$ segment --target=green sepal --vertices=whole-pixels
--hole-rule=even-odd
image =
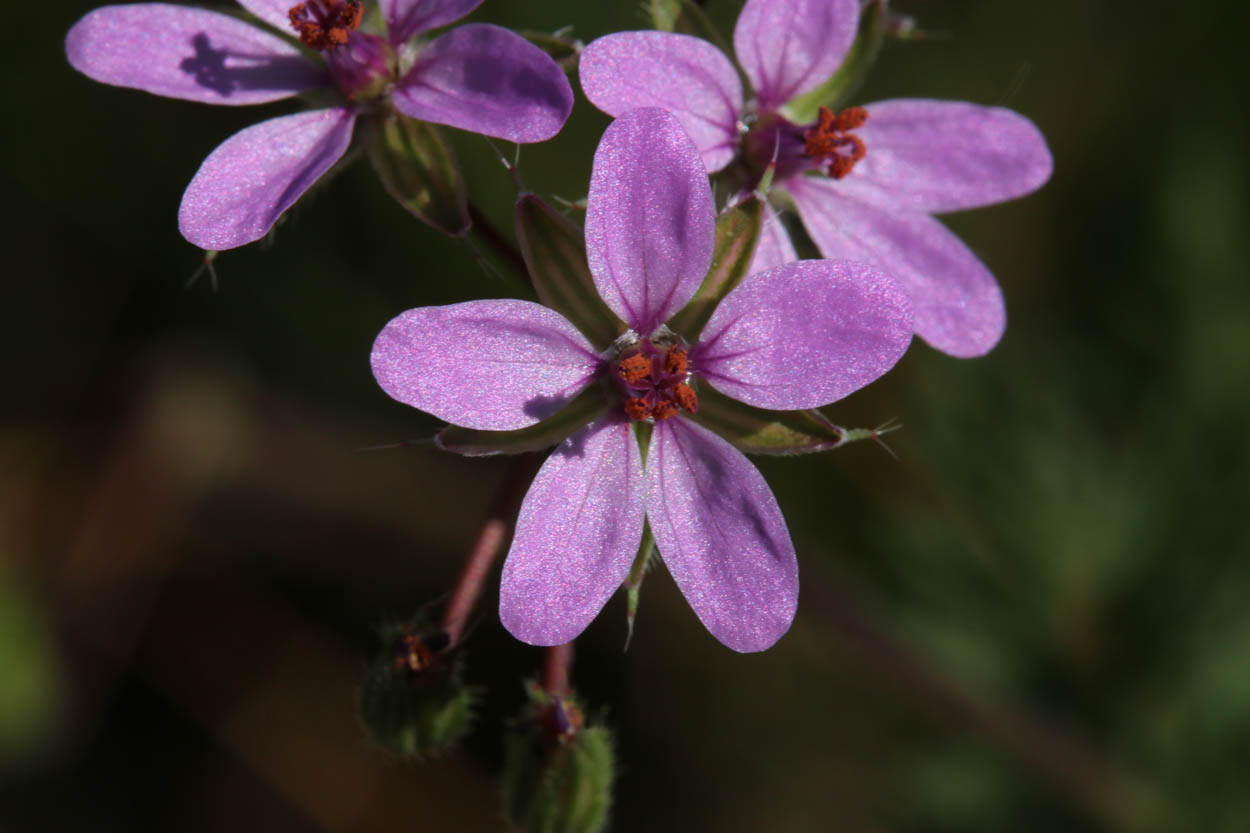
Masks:
[[[639,601],[641,583],[652,565],[654,552],[654,537],[648,522],[644,520],[644,530],[639,549],[630,571],[623,585],[627,596],[627,633],[624,650],[628,649],[632,637]]]
[[[464,180],[452,150],[437,125],[410,118],[390,108],[364,118],[365,145],[370,159],[387,192],[406,209],[420,220],[452,236],[462,236],[471,226]]]
[[[599,833],[607,824],[612,798],[612,787],[615,776],[615,753],[612,732],[603,725],[588,725],[570,736],[554,740],[539,728],[544,702],[550,698],[534,686],[531,690],[531,703],[522,719],[513,723],[506,738],[502,781],[506,814],[514,826],[526,833]],[[566,699],[569,708],[581,710],[574,701]]]
[[[467,456],[485,456],[497,454],[517,454],[541,450],[557,445],[580,428],[596,419],[607,411],[609,402],[600,385],[592,383],[556,413],[534,425],[510,431],[494,431],[470,429],[457,426],[447,426],[435,436],[435,444],[442,449]]]
[[[797,124],[806,124],[816,121],[821,106],[836,109],[858,90],[878,56],[887,28],[887,13],[885,0],[872,0],[862,12],[856,38],[838,70],[818,87],[787,102],[781,110],[788,119]]]
[[[690,35],[712,42],[728,55],[733,54],[719,32],[701,8],[692,0],[646,0],[645,7],[655,29],[668,32]]]
[[[571,26],[553,33],[539,32],[527,30],[520,30],[516,33],[548,54],[561,68],[567,74],[571,75],[577,71],[580,56],[583,46],[580,40],[568,36]]]
[[[690,342],[695,341],[720,301],[745,278],[750,267],[760,235],[763,218],[764,202],[760,196],[753,194],[744,200],[722,212],[716,221],[714,250],[711,268],[690,302],[669,321],[668,326]]]
[[[644,469],[647,461],[651,439],[654,427],[653,423],[644,421],[640,421],[632,423],[633,432],[640,449],[641,459]]]
[[[772,455],[793,455],[831,450],[847,442],[847,432],[831,422],[817,410],[774,411],[757,408],[732,399],[704,383],[698,390],[699,410],[688,417],[723,437],[744,453]]]
[[[517,200],[515,210],[516,234],[523,258],[539,298],[544,304],[560,312],[598,347],[607,346],[627,327],[602,301],[588,267],[583,231],[557,210],[532,193],[524,193]]]

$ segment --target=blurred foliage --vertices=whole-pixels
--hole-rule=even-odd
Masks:
[[[0,741],[0,772],[11,771],[39,756],[49,742],[57,724],[62,698],[61,679],[54,648],[43,610],[27,589],[19,585],[0,563],[0,670]]]
[[[766,655],[732,655],[704,632],[661,570],[649,579],[629,652],[622,655],[624,600],[614,600],[580,643],[574,681],[588,701],[608,705],[620,764],[613,829],[749,831],[1241,831],[1250,827],[1250,542],[1244,515],[1250,488],[1250,249],[1242,54],[1250,13],[1243,4],[898,2],[937,38],[887,43],[858,98],[937,97],[1011,106],[1039,123],[1057,158],[1053,182],[1023,201],[946,218],[1003,283],[1010,321],[1005,341],[984,360],[956,361],[918,343],[893,374],[825,412],[840,425],[905,424],[889,438],[899,463],[866,442],[828,455],[758,460],[789,520],[807,587],[794,631]],[[16,210],[6,225],[4,483],[0,488],[0,707],[7,773],[0,789],[0,828],[35,831],[501,829],[495,792],[503,718],[520,708],[519,686],[538,658],[499,629],[488,589],[464,677],[484,690],[478,725],[458,757],[403,771],[371,758],[365,738],[333,722],[351,719],[351,683],[372,651],[370,623],[448,588],[505,464],[415,448],[358,454],[360,446],[433,436],[437,422],[386,398],[368,373],[369,344],[387,319],[410,307],[526,293],[468,241],[442,238],[391,201],[362,161],[302,201],[269,242],[219,256],[220,290],[184,285],[201,258],[175,231],[179,195],[205,155],[235,130],[292,107],[215,108],[103,87],[72,72],[60,52],[64,33],[94,2],[41,7],[6,44],[3,188]],[[1033,719],[1122,775],[1121,788],[1073,790],[1039,776],[1037,762],[915,687],[888,684],[888,657],[829,631],[817,585],[832,580],[866,619],[972,695]],[[584,197],[593,148],[607,120],[580,97],[564,134],[521,152],[520,178],[544,199]],[[583,39],[649,24],[638,2],[485,2],[474,19]],[[448,130],[472,198],[502,230],[511,226],[513,182],[485,141]],[[733,0],[709,0],[706,16],[727,34],[738,11]]]

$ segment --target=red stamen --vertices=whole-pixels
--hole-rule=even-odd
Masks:
[[[682,412],[696,413],[698,409],[697,393],[689,383],[690,363],[687,348],[679,344],[671,344],[664,347],[645,340],[630,349],[629,353],[618,361],[613,371],[623,386],[623,407],[627,416],[634,421],[662,421],[676,416]]]
[[[667,352],[664,359],[664,371],[670,375],[679,375],[684,376],[688,371],[688,355],[686,350],[682,346],[674,345]]]
[[[657,423],[675,416],[680,412],[677,404],[670,400],[663,400],[658,402],[651,410],[651,415]]]
[[[644,399],[637,397],[626,398],[624,405],[624,410],[631,420],[638,421],[643,421],[647,419],[651,416],[651,408]]]
[[[828,158],[827,174],[832,178],[840,179],[849,174],[856,164],[866,156],[866,146],[862,139],[848,132],[864,125],[868,118],[868,112],[863,107],[850,107],[837,114],[825,107],[820,107],[817,124],[808,129],[804,135],[805,145],[804,154],[812,158]]]
[[[675,386],[671,391],[673,400],[684,410],[689,413],[696,413],[698,409],[697,395],[691,386],[683,382]]]
[[[298,32],[301,42],[313,49],[326,50],[345,44],[351,32],[358,28],[363,17],[363,10],[359,0],[310,0],[301,2],[290,8],[288,15],[291,27]]]
[[[623,381],[630,386],[638,386],[646,380],[651,372],[651,362],[644,354],[639,353],[622,360],[618,366],[618,372]]]
[[[845,109],[836,116],[835,123],[836,129],[842,132],[846,132],[862,126],[868,120],[868,113],[865,108],[856,106]]]

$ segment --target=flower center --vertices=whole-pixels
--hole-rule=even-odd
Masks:
[[[868,112],[862,107],[849,107],[836,114],[828,108],[820,107],[818,122],[804,133],[804,156],[827,161],[827,176],[838,180],[849,174],[857,162],[864,158],[867,151],[864,142],[850,131],[862,126],[868,118]]]
[[[310,0],[295,5],[288,12],[291,27],[298,32],[300,41],[311,48],[319,50],[331,50],[346,43],[351,32],[359,27],[363,14],[361,3],[356,0]]]
[[[662,353],[649,341],[644,341],[639,346],[624,353],[615,367],[615,374],[625,389],[624,411],[633,421],[661,421],[676,416],[682,409],[692,414],[698,411],[697,395],[689,383],[690,376],[688,354],[685,348],[679,345],[672,345]]]

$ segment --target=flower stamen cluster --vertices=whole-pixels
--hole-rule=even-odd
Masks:
[[[862,126],[868,120],[868,111],[862,107],[849,107],[836,114],[828,107],[820,107],[818,122],[804,133],[804,154],[809,157],[828,160],[827,174],[831,179],[841,179],[848,175],[857,163],[866,156],[866,145],[859,137],[849,132]]]
[[[626,353],[616,366],[616,375],[625,388],[624,411],[632,421],[661,421],[674,417],[683,410],[694,414],[698,409],[697,395],[689,382],[691,376],[687,349],[675,344],[662,353],[649,341],[644,341],[637,349]]]
[[[319,51],[331,50],[346,43],[351,32],[359,28],[363,15],[362,4],[356,0],[310,0],[295,5],[288,12],[291,27],[298,32],[300,41],[305,45]]]

